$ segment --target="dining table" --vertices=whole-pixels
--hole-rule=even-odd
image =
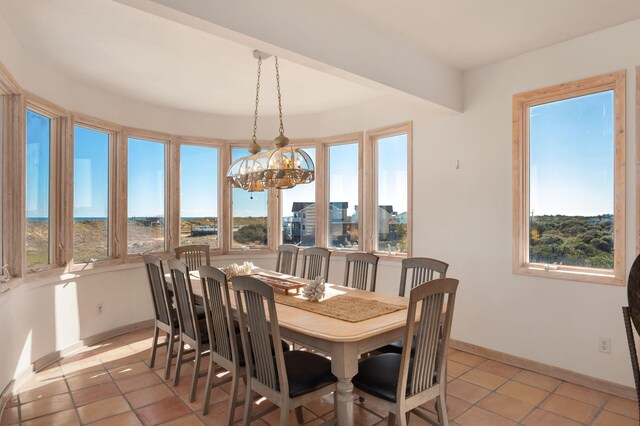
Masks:
[[[361,299],[380,302],[401,307],[393,312],[356,322],[347,321],[281,303],[276,299],[276,309],[281,336],[288,340],[330,356],[332,372],[338,380],[337,384],[335,413],[338,426],[354,426],[354,388],[352,380],[358,371],[358,361],[361,355],[372,351],[391,342],[403,339],[406,325],[408,300],[407,298],[375,292],[364,291],[327,283],[325,287],[325,294],[329,297],[342,294]],[[309,280],[261,268],[255,268],[250,272],[254,275],[291,282],[308,283]],[[190,271],[193,292],[196,297],[202,297],[202,286],[197,271]],[[231,297],[232,307],[235,311],[235,298]],[[295,293],[287,297],[299,297]],[[171,279],[167,273],[167,280]]]

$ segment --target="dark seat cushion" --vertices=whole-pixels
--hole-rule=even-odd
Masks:
[[[336,377],[331,372],[331,361],[319,355],[304,351],[291,351],[284,354],[284,359],[286,368],[289,387],[289,396],[292,398],[309,393],[337,381]]]
[[[239,354],[239,365],[243,367],[246,365],[246,361],[244,355],[243,347],[241,337],[240,333],[236,334],[237,345]],[[289,344],[283,340],[281,340],[281,346],[284,353],[289,352],[290,350]],[[275,354],[275,350],[272,342],[272,346],[271,348],[272,354]]]
[[[358,367],[359,372],[352,380],[355,387],[375,396],[392,402],[396,402],[396,395],[402,355],[393,353],[388,353],[369,358],[359,362]],[[409,368],[409,378],[411,375],[413,362],[411,362]],[[408,382],[406,392],[409,393],[409,384]]]
[[[385,353],[392,353],[401,354],[403,349],[403,341],[399,340],[391,343],[382,347],[377,349],[378,352]],[[414,336],[411,349],[411,356],[414,356],[415,352],[416,343],[416,339]]]

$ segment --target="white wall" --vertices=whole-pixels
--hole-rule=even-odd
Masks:
[[[287,132],[290,137],[327,136],[414,120],[414,255],[435,257],[450,263],[450,275],[461,280],[454,322],[453,338],[625,385],[633,385],[620,307],[626,304],[626,288],[520,276],[511,274],[511,99],[515,93],[622,69],[627,69],[627,269],[634,259],[635,211],[635,143],[634,67],[640,63],[640,52],[632,43],[640,38],[640,20],[465,73],[464,114],[443,113],[390,97],[342,110],[309,116],[286,117]],[[83,277],[70,283],[52,283],[15,289],[0,298],[0,341],[11,342],[0,354],[0,387],[30,362],[81,338],[152,316],[146,281],[141,270],[129,270]],[[175,133],[226,138],[245,138],[251,122],[246,118],[210,116],[161,108],[122,98],[76,82],[48,63],[36,60],[20,47],[0,21],[0,58],[28,90],[71,109],[124,124]],[[382,264],[378,286],[381,291],[395,293],[399,274],[397,264]],[[611,337],[613,350],[608,356],[597,351],[598,336]],[[342,282],[341,260],[334,256],[330,279]],[[95,314],[95,303],[105,303],[105,313],[99,319]],[[263,258],[266,267],[272,266],[273,258]],[[218,260],[223,264],[234,260],[228,258]],[[30,334],[31,344],[23,351]],[[65,306],[64,316],[57,306]],[[460,159],[460,170],[453,166]]]

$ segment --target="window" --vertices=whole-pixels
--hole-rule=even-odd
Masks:
[[[165,251],[165,147],[163,143],[139,139],[129,138],[128,145],[128,254],[140,254]]]
[[[50,246],[50,173],[52,126],[52,119],[29,109],[26,112],[26,179],[25,186],[26,216],[26,264],[28,269],[35,270],[39,269],[49,264],[51,259]]]
[[[181,145],[180,150],[180,245],[195,244],[206,244],[213,248],[219,248],[218,192],[218,148],[201,146]]]
[[[259,247],[264,247],[268,245],[268,191],[258,192],[249,192],[235,187],[232,191],[232,248]],[[231,152],[232,162],[239,158],[249,155],[246,147],[232,147]]]
[[[316,233],[316,196],[315,191],[316,187],[315,182],[307,184],[298,185],[290,189],[279,191],[282,201],[282,241],[286,244],[294,244],[302,246],[314,246]],[[316,161],[316,149],[311,147],[301,147],[311,158],[315,165]]]
[[[359,201],[359,143],[353,143],[328,145],[328,187],[329,191],[328,232],[328,247],[345,248],[355,250],[359,250],[359,217],[358,213]]]
[[[74,261],[78,263],[107,258],[110,256],[109,237],[110,183],[109,185],[110,134],[105,132],[79,126],[74,126],[74,187],[73,226],[74,240],[73,253]]]
[[[518,245],[514,258],[514,270],[519,273],[544,275],[552,277],[623,285],[624,268],[624,71],[520,95],[514,96],[514,134],[518,142],[514,147],[514,191],[514,236]]]
[[[373,217],[375,226],[374,237],[374,251],[387,253],[391,255],[398,253],[407,254],[409,245],[408,238],[408,226],[409,212],[408,203],[409,199],[408,194],[408,133],[386,135],[377,135],[372,137],[375,162],[375,173],[374,212]]]

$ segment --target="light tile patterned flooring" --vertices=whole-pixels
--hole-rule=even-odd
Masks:
[[[164,349],[160,349],[154,371],[148,367],[152,329],[145,329],[113,338],[69,356],[41,371],[12,398],[2,415],[1,426],[16,424],[29,425],[75,425],[80,424],[103,425],[220,425],[224,423],[228,398],[227,388],[213,390],[211,412],[206,416],[201,415],[204,379],[200,379],[198,397],[194,403],[187,402],[192,368],[185,363],[180,384],[177,388],[163,380]],[[638,410],[635,402],[610,395],[463,352],[451,350],[449,356],[449,414],[452,424],[461,426],[548,425],[638,425]],[[329,396],[304,406],[305,425],[316,425],[333,417],[333,398]],[[387,412],[365,400],[355,406],[356,423],[360,425],[385,425]],[[276,410],[252,424],[277,425],[280,412]],[[411,416],[410,425],[428,424],[415,416]],[[236,420],[241,421],[241,407],[236,412]],[[433,414],[433,402],[424,406]],[[292,411],[290,424],[296,424]]]

